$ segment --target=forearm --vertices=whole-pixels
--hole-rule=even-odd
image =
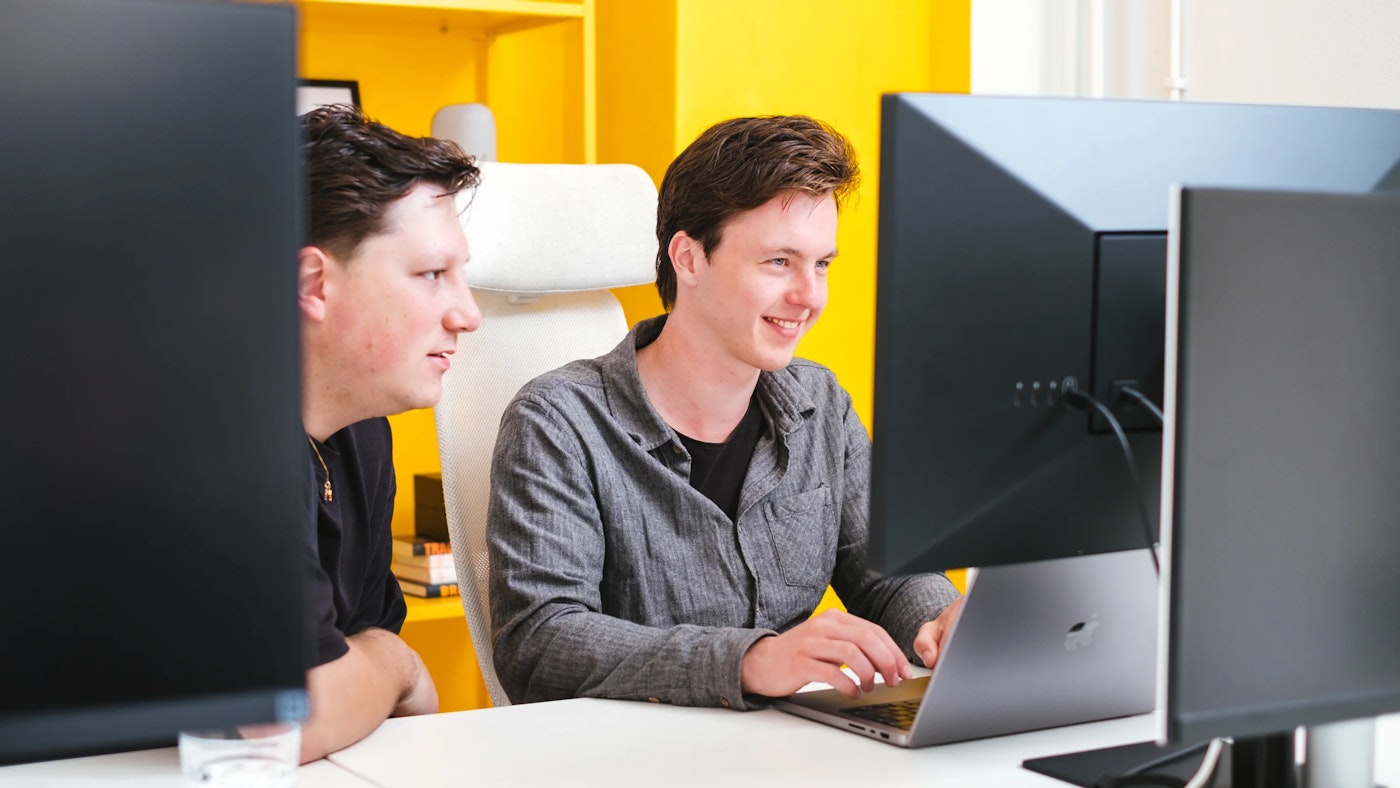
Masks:
[[[536,628],[523,618],[519,627],[505,627],[496,641],[495,664],[509,695],[518,703],[579,697],[651,700],[679,705],[745,708],[739,676],[743,655],[756,640],[773,633],[769,630],[683,625],[663,629],[643,626],[599,613],[575,609],[571,612],[540,610],[535,617],[548,619]]]
[[[347,638],[349,651],[340,658],[310,670],[307,681],[312,715],[302,728],[302,763],[318,759],[360,740],[377,728],[412,692],[423,692],[424,681],[431,691],[431,681],[416,654],[396,635],[385,630],[372,629]],[[434,691],[430,709],[425,706],[419,711],[436,710],[436,697]]]

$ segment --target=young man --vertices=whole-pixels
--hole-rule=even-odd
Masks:
[[[640,323],[615,350],[597,359],[572,363],[526,385],[505,412],[496,448],[489,522],[495,666],[508,693],[517,702],[591,695],[744,709],[762,698],[788,695],[810,681],[826,681],[853,696],[871,688],[877,672],[893,685],[912,675],[908,655],[933,664],[957,593],[945,577],[881,578],[866,566],[870,441],[846,394],[826,367],[792,358],[798,341],[819,317],[827,300],[827,268],[835,257],[838,205],[858,181],[853,149],[843,136],[809,117],[768,117],[731,120],[707,130],[671,164],[659,192],[657,285],[669,314]],[[850,610],[810,617],[830,583]],[[843,663],[857,673],[858,685],[840,671]]]
[[[399,587],[390,572],[392,516],[395,482],[387,415],[435,405],[460,332],[476,330],[482,319],[467,287],[463,269],[469,253],[452,195],[476,185],[480,176],[472,160],[452,142],[408,137],[368,119],[355,107],[339,105],[310,112],[302,120],[310,220],[309,245],[299,251],[298,295],[303,327],[303,417],[307,440],[308,504],[304,569],[314,628],[314,666],[308,674],[311,714],[302,732],[302,761],[311,761],[358,741],[389,717],[437,712],[437,691],[419,656],[397,636],[407,612]]]

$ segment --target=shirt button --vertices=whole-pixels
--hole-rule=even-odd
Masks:
[[[654,696],[646,698],[648,699],[646,700],[651,703],[658,703],[660,702],[658,698]]]
[[[678,445],[673,443],[672,445],[673,453],[678,455],[681,454],[682,448]]]
[[[720,705],[725,708],[730,708],[730,701],[724,697],[720,697]]]

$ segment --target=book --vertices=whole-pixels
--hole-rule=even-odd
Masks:
[[[429,584],[423,584],[401,579],[398,579],[399,585],[404,594],[417,597],[430,598],[450,597],[459,596],[459,591],[456,583]]]
[[[392,561],[397,565],[417,567],[430,567],[434,568],[443,567],[451,568],[455,566],[453,555],[449,552],[430,555],[407,555],[395,554]]]
[[[395,560],[391,565],[391,571],[398,578],[424,584],[432,584],[455,583],[457,579],[454,566],[450,564],[446,566],[415,566],[405,565]]]
[[[450,554],[451,550],[450,542],[436,539],[417,536],[393,536],[393,555],[411,557]]]

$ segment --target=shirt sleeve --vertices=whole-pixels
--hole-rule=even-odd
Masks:
[[[959,593],[943,573],[931,573],[888,578],[870,568],[868,559],[870,467],[871,445],[869,437],[843,389],[845,450],[845,493],[840,512],[841,521],[836,564],[832,582],[833,588],[851,613],[880,624],[915,664],[922,664],[913,650],[913,641],[922,625],[934,619],[960,597]]]
[[[589,464],[608,461],[604,456],[587,457],[576,430],[538,395],[522,394],[505,410],[493,457],[488,525],[494,666],[508,695],[516,703],[576,697],[603,697],[746,709],[740,682],[740,664],[749,647],[772,630],[680,625],[668,628],[648,627],[602,613],[601,588],[607,561],[605,524],[596,501],[597,473]]]

